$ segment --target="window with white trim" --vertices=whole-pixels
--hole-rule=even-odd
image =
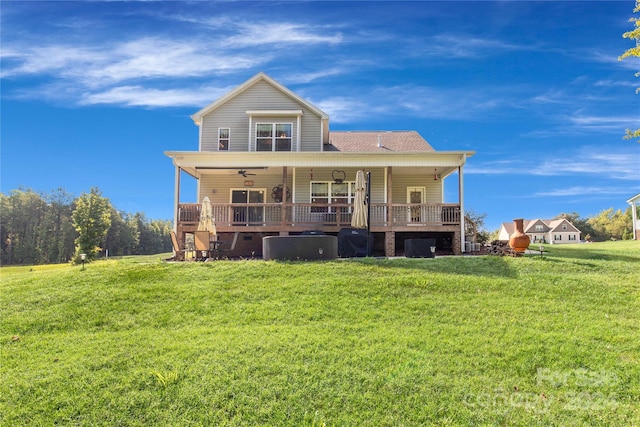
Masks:
[[[312,207],[310,212],[336,212],[336,208],[332,208],[331,206],[325,206],[330,204],[341,205],[349,205],[353,203],[353,199],[355,196],[355,182],[344,182],[340,183],[332,182],[311,182],[311,203],[318,204],[324,206]],[[342,211],[350,209],[350,208],[344,206],[338,209]]]
[[[256,123],[256,151],[291,151],[292,147],[292,137],[293,123]]]
[[[565,230],[567,230],[567,224],[562,224],[562,228],[563,232]]]
[[[543,231],[543,226],[540,224],[536,224],[535,227],[535,231],[539,232]]]
[[[554,240],[558,240],[558,241],[562,240],[562,235],[554,235]]]
[[[218,137],[218,150],[221,151],[228,151],[229,149],[230,133],[230,128],[219,128]]]

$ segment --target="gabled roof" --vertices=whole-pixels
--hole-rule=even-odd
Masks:
[[[559,219],[547,219],[523,220],[523,228],[526,233],[534,234],[544,232],[548,233],[553,231],[562,232],[574,231],[575,232],[581,233],[581,231],[565,218]],[[500,225],[505,229],[508,234],[511,234],[515,231],[514,222],[505,222]],[[536,231],[532,228],[536,225],[542,223],[546,228],[542,231]],[[563,230],[560,228],[562,223],[566,223],[571,229]]]
[[[436,152],[419,133],[415,131],[331,131],[329,137],[330,144],[324,146],[324,151],[357,152]]]
[[[543,232],[545,233],[549,231],[550,229],[549,225],[544,221],[540,219],[534,219],[536,220],[529,221],[525,221],[524,229],[525,233],[539,233]],[[542,230],[535,230],[535,226],[539,224],[539,225],[542,225]]]
[[[573,231],[580,232],[572,223],[567,220],[563,218],[562,219],[558,219],[550,221],[549,224],[551,231],[559,231],[557,232],[566,231]],[[562,231],[561,226],[563,223],[568,225],[568,230],[563,230]],[[569,229],[570,227],[572,230]]]
[[[501,228],[502,226],[508,234],[511,235],[515,230],[515,225],[513,221],[509,221],[511,222],[505,222],[501,224]],[[528,225],[532,222],[529,220],[523,220],[523,228],[526,234],[528,227]]]
[[[242,84],[202,109],[191,116],[196,125],[200,125],[202,121],[202,117],[209,113],[233,98],[244,92],[259,82],[263,81],[269,84],[281,92],[312,111],[326,121],[328,119],[328,115],[318,108],[262,72],[260,72]]]
[[[640,193],[637,194],[629,199],[627,201],[628,204],[632,204],[637,201],[640,201]]]

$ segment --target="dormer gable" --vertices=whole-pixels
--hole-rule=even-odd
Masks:
[[[315,106],[299,96],[264,73],[260,72],[245,82],[215,101],[190,116],[196,125],[201,125],[203,116],[207,115],[225,103],[243,93],[260,82],[265,82],[315,113],[324,120],[329,120],[328,115]]]
[[[199,128],[199,151],[233,151],[238,152],[269,151],[293,152],[298,151],[323,151],[323,146],[329,142],[329,119],[327,114],[265,74],[261,72],[194,114],[190,117]]]
[[[574,232],[581,233],[573,224],[566,219],[562,218],[563,219],[552,220],[549,225],[551,232]]]
[[[543,220],[539,219],[536,219],[531,221],[527,221],[527,223],[525,227],[525,233],[544,233],[549,232],[550,228]]]

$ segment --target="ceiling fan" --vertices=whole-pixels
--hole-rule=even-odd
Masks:
[[[254,173],[250,173],[243,169],[239,169],[241,170],[238,170],[238,174],[241,175],[246,178],[248,176],[252,176],[257,175]]]

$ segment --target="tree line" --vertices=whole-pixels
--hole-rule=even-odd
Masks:
[[[581,239],[589,241],[629,240],[633,239],[633,232],[632,209],[630,205],[625,211],[619,209],[609,208],[601,211],[596,215],[586,218],[582,217],[576,212],[558,214],[554,219],[566,219],[581,231]],[[469,210],[465,214],[465,218],[466,234],[475,237],[475,242],[484,243],[498,239],[500,229],[489,231],[485,229],[485,224],[486,214],[480,214]]]
[[[582,240],[595,241],[622,240],[629,240],[633,239],[632,209],[630,205],[625,211],[608,208],[589,218],[581,218],[577,212],[567,213],[563,213],[556,217],[558,219],[565,218],[581,231],[581,236]]]
[[[0,236],[1,250],[0,261],[2,265],[62,263],[76,260],[82,252],[89,260],[97,257],[152,254],[170,252],[172,248],[169,234],[172,229],[172,222],[168,220],[148,220],[143,213],[131,214],[117,210],[101,193],[97,188],[92,188],[89,193],[84,193],[79,197],[73,197],[63,189],[58,189],[47,194],[38,193],[30,189],[13,190],[7,195],[0,193]]]

